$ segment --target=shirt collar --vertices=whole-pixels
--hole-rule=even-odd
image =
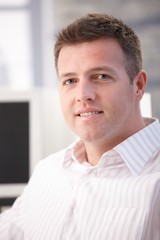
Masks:
[[[121,156],[125,162],[132,173],[132,174],[136,176],[142,171],[144,167],[149,161],[154,152],[156,151],[159,146],[160,148],[160,126],[159,121],[158,119],[148,118],[144,118],[145,121],[147,126],[124,141],[122,142],[114,148]]]
[[[66,148],[65,151],[63,165],[65,167],[69,167],[73,160],[72,158],[72,154],[75,143],[76,142],[73,143]]]
[[[133,175],[137,176],[143,169],[150,159],[150,158],[160,145],[160,126],[159,121],[158,119],[148,118],[144,118],[145,122],[147,126],[143,129],[136,133],[119,144],[112,150],[114,150],[120,155]],[[84,143],[80,140],[77,140],[69,146],[66,150],[64,160],[64,167],[68,167],[73,161],[73,160],[78,162],[77,152],[75,155],[75,150],[76,148]],[[81,163],[85,162],[85,149],[81,148],[80,148],[82,151],[78,153],[78,154],[82,154]]]

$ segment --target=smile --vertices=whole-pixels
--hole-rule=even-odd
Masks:
[[[82,117],[88,117],[94,115],[96,115],[102,113],[102,112],[95,111],[93,112],[88,112],[80,113],[79,116]]]

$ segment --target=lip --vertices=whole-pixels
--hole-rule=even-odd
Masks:
[[[98,115],[103,113],[104,112],[98,109],[92,108],[87,108],[85,109],[81,109],[76,112],[76,116],[79,117],[85,117],[83,118],[92,117]]]

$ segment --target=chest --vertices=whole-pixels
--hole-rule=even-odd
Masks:
[[[147,240],[152,238],[141,238],[148,231],[149,237],[153,232],[153,225],[157,226],[159,206],[158,199],[160,199],[159,193],[160,185],[160,179],[159,174],[150,175],[142,177],[118,178],[100,178],[67,172],[59,173],[61,172],[55,174],[54,179],[48,177],[39,191],[35,192],[33,197],[28,209],[32,212],[32,219],[28,219],[26,226],[34,228],[35,239],[58,239],[91,240],[102,239],[112,240],[116,239],[131,240],[143,239]],[[52,238],[47,238],[47,236],[52,236]]]

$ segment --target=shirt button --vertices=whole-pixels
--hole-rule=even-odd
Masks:
[[[93,176],[96,176],[97,174],[97,170],[93,170],[92,173]]]
[[[73,213],[75,216],[78,212],[78,209],[76,208],[73,209]]]

